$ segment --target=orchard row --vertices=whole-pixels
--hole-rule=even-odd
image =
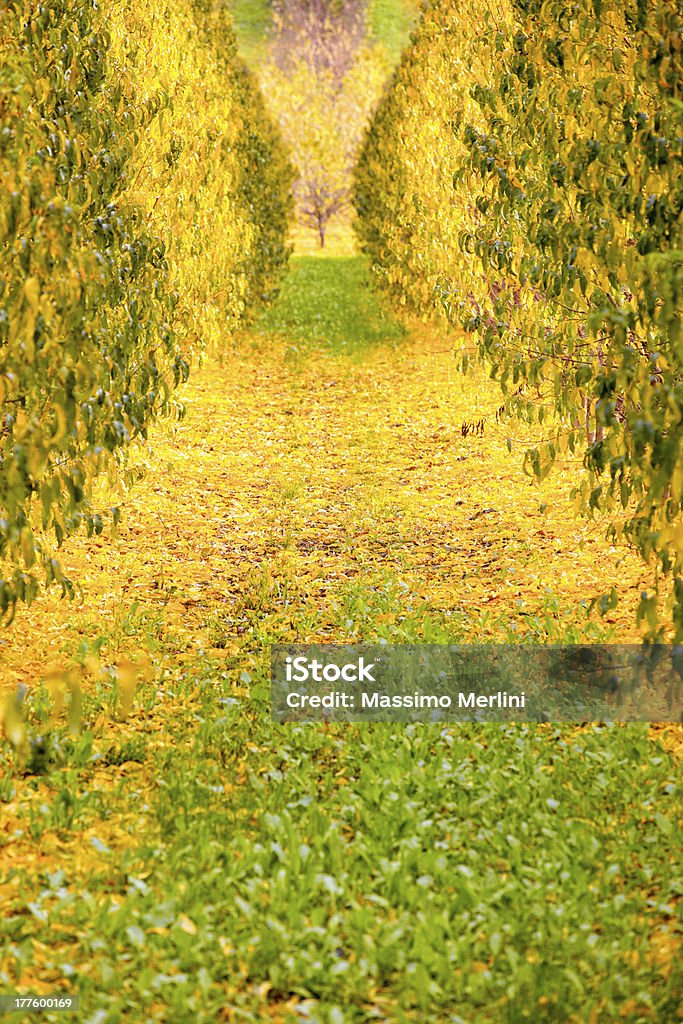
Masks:
[[[150,424],[161,415],[183,412],[173,398],[174,386],[187,377],[191,361],[246,318],[254,303],[269,299],[287,262],[292,173],[278,134],[266,113],[259,92],[241,62],[225,7],[207,0],[126,0],[120,3],[85,0],[7,0],[0,25],[0,547],[0,612],[11,614],[17,600],[32,600],[41,575],[73,592],[52,552],[53,544],[80,526],[98,534],[118,510],[97,511],[89,497],[96,477],[125,473],[125,454],[134,438],[145,438]]]
[[[357,230],[380,285],[395,301],[423,315],[441,317],[466,332],[460,363],[481,360],[501,383],[508,412],[537,425],[538,442],[525,453],[529,472],[543,478],[558,460],[577,463],[573,496],[578,512],[607,516],[610,536],[633,545],[653,569],[653,588],[642,595],[639,617],[653,634],[683,638],[683,151],[683,14],[678,0],[488,0],[431,0],[368,132],[354,179]],[[608,607],[618,596],[612,591],[602,603]]]

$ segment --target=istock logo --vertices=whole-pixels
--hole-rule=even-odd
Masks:
[[[337,682],[341,679],[347,682],[361,682],[365,681],[376,682],[372,672],[375,666],[374,662],[366,665],[363,657],[359,658],[357,662],[345,664],[341,666],[334,664],[326,664],[317,660],[308,661],[304,656],[295,657],[287,656],[286,661],[286,682],[304,683],[310,679],[317,681]]]

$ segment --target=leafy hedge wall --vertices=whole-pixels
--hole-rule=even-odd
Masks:
[[[530,422],[542,422],[542,440],[525,454],[528,471],[542,478],[559,458],[579,461],[573,498],[578,512],[607,512],[611,536],[630,542],[653,568],[653,589],[643,594],[638,615],[654,634],[683,638],[683,337],[681,325],[683,282],[683,95],[683,14],[676,0],[579,0],[569,7],[557,0],[478,3],[442,1],[426,3],[421,22],[368,133],[356,175],[357,231],[382,287],[400,304],[427,316],[442,315],[472,336],[460,356],[464,369],[473,357],[486,363],[502,384],[508,411]]]
[[[89,532],[101,533],[107,517],[94,511],[88,500],[93,480],[104,471],[115,472],[133,438],[145,438],[151,422],[178,409],[172,389],[188,375],[191,358],[198,351],[218,343],[247,316],[255,302],[272,296],[288,257],[287,240],[292,172],[251,77],[239,62],[229,20],[221,3],[170,4],[165,0],[52,0],[7,0],[0,23],[0,568],[0,612],[12,612],[17,601],[33,598],[41,574],[73,593],[73,584],[62,576],[49,535],[58,541],[83,523]]]

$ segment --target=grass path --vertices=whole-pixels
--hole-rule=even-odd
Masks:
[[[45,596],[0,638],[0,662],[5,683],[28,683],[33,745],[28,775],[11,762],[0,786],[0,989],[81,991],[86,1024],[132,1021],[432,1022],[436,1023],[674,1021],[682,981],[677,930],[680,770],[677,760],[644,728],[457,727],[359,728],[278,727],[269,722],[268,645],[275,641],[391,639],[405,642],[534,638],[542,642],[629,637],[629,600],[606,622],[587,619],[585,599],[628,579],[634,601],[640,588],[638,563],[604,544],[599,524],[575,524],[563,508],[571,466],[540,487],[525,478],[495,418],[498,391],[482,378],[455,374],[450,340],[417,325],[408,335],[373,300],[359,257],[297,257],[280,301],[224,359],[197,372],[184,390],[186,419],[159,432],[143,454],[147,476],[126,498],[119,538],[71,539],[63,561],[84,583],[84,601],[77,609]],[[82,684],[84,728],[77,737],[55,722],[41,679],[59,700],[72,682]],[[460,425],[484,419],[484,434],[464,437]],[[680,744],[680,729],[661,737]]]

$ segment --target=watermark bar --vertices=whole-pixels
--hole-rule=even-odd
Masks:
[[[568,645],[546,646],[518,645],[328,645],[272,646],[271,653],[272,716],[279,723],[312,722],[572,722],[595,721],[634,722],[679,722],[683,720],[683,646],[657,645]]]
[[[29,1013],[38,1013],[73,1012],[79,1010],[79,996],[57,992],[49,995],[27,994],[0,994],[0,1013],[12,1013],[16,1012]]]

